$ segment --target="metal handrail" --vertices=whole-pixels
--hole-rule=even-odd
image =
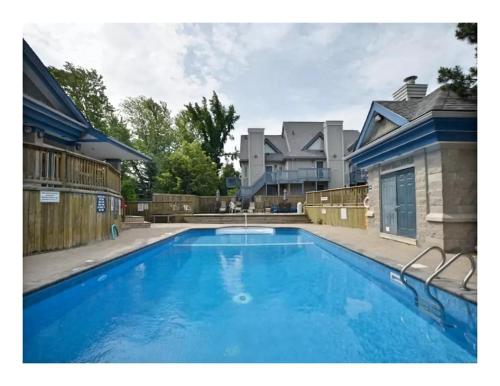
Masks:
[[[442,259],[440,264],[436,267],[434,273],[435,273],[439,270],[445,265],[446,261],[446,255],[444,251],[441,247],[437,246],[431,246],[422,252],[409,262],[401,269],[400,274],[400,279],[403,283],[404,281],[403,276],[407,269],[413,265],[413,264],[419,260],[425,255],[432,250],[437,249],[441,254]]]
[[[429,287],[432,281],[438,274],[442,272],[447,268],[461,256],[465,256],[468,258],[471,265],[471,268],[467,274],[464,278],[462,282],[461,289],[466,291],[471,290],[467,286],[468,282],[476,270],[476,263],[474,259],[471,255],[471,253],[461,252],[454,256],[445,264],[434,272],[431,276],[428,277],[425,283],[427,293],[430,294]]]

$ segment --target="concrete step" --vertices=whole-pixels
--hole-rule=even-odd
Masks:
[[[149,228],[151,227],[151,223],[146,221],[139,222],[135,221],[131,221],[133,222],[123,222],[122,225],[122,229],[141,228]]]
[[[126,216],[125,217],[125,222],[128,223],[136,223],[134,222],[140,223],[144,222],[144,217],[142,216],[132,216],[128,215]]]

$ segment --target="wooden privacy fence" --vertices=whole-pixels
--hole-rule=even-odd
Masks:
[[[27,143],[23,143],[23,181],[24,185],[59,188],[69,188],[76,189],[108,192],[120,194],[120,173],[110,165],[108,163],[93,159],[80,154],[45,145],[43,146]]]
[[[219,213],[219,208],[222,202],[225,202],[227,208],[229,208],[229,202],[235,197],[227,196],[220,196],[218,202],[216,196],[202,196],[175,194],[159,194],[154,193],[152,201],[135,201],[126,203],[126,215],[144,216],[145,220],[152,221],[154,215],[166,215],[202,213]],[[261,195],[255,197],[255,212],[264,212],[266,208],[270,208],[274,205],[284,202],[282,196],[267,196]],[[301,195],[287,196],[287,202],[291,203],[292,207],[296,207],[298,202],[305,203],[305,196]]]
[[[306,205],[313,206],[331,206],[335,205],[352,206],[363,206],[363,201],[368,193],[368,185],[362,185],[360,186],[332,189],[310,192],[306,192]]]
[[[255,208],[257,212],[264,212],[266,208],[272,208],[272,206],[276,206],[283,202],[283,196],[270,196],[260,195],[255,197]],[[296,207],[300,201],[303,205],[305,201],[305,195],[291,195],[287,197],[287,202],[291,204],[292,207]]]
[[[363,202],[368,193],[368,185],[354,187],[333,189],[311,192],[306,193],[306,202],[305,211],[312,223],[364,229],[367,227],[366,218],[366,209],[363,204]]]

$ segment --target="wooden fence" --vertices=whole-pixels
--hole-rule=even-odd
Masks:
[[[113,211],[112,200],[117,198],[105,193],[106,211],[102,213],[96,212],[96,195],[91,192],[78,193],[69,191],[60,191],[60,203],[40,203],[40,190],[23,190],[23,255],[61,249],[84,245],[95,240],[109,239],[111,225],[115,224],[120,228],[121,220],[118,211]]]
[[[226,202],[226,207],[229,208],[229,202],[235,197],[227,196],[220,196],[218,202],[215,196],[202,196],[175,194],[158,194],[154,193],[152,201],[138,201],[126,203],[126,215],[144,216],[147,221],[153,220],[153,215],[165,215],[203,213],[219,213],[219,209],[222,202]],[[283,201],[282,196],[255,196],[255,212],[264,212],[266,208],[270,208],[274,205],[277,205]],[[305,203],[305,196],[299,195],[297,196],[289,196],[287,200],[294,207],[300,202]]]
[[[363,201],[368,193],[368,185],[362,185],[360,186],[332,189],[310,192],[306,192],[306,205],[311,206],[331,206],[335,205],[352,206],[363,206]]]
[[[120,173],[109,164],[72,152],[46,145],[23,143],[23,255],[72,247],[86,244],[91,241],[109,238],[111,225],[115,224],[120,228],[121,221],[119,213],[120,187]],[[60,202],[41,202],[41,191],[57,192]],[[104,205],[104,212],[97,211],[98,194],[100,202]]]
[[[355,228],[366,229],[367,225],[366,214],[366,209],[363,204],[364,199],[368,193],[368,185],[354,187],[333,189],[311,192],[306,192],[306,201],[305,212],[312,223]]]

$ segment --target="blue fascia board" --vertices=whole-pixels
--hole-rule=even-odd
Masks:
[[[378,144],[355,156],[351,160],[352,164],[357,167],[364,168],[383,161],[424,147],[437,142],[477,142],[477,122],[476,118],[430,118],[430,119],[385,141],[383,141]]]
[[[370,109],[364,124],[358,141],[357,140],[356,150],[360,148],[364,142],[365,138],[372,132],[374,125],[374,117],[378,114],[384,117],[398,126],[402,126],[410,121],[389,109],[375,102],[372,102]]]
[[[55,136],[59,136],[63,138],[70,139],[75,141],[79,139],[84,132],[81,128],[69,121],[65,121],[60,117],[49,111],[43,111],[36,106],[27,104],[23,104],[23,123],[26,125],[31,125],[35,128],[40,129]]]
[[[83,114],[78,109],[70,97],[65,92],[57,81],[55,80],[46,67],[31,48],[27,42],[23,38],[23,56],[32,69],[43,79],[46,85],[70,111],[74,114],[76,119],[84,124],[84,125],[89,126],[90,124]]]

